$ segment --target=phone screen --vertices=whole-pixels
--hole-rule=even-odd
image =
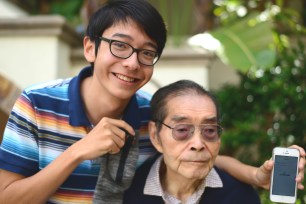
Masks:
[[[275,158],[273,179],[272,194],[275,195],[291,196],[295,196],[295,189],[296,183],[295,179],[297,174],[297,167],[298,157],[285,156],[275,155]]]

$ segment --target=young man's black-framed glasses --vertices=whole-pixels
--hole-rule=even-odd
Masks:
[[[223,131],[223,128],[218,124],[204,124],[196,125],[189,123],[180,123],[176,124],[172,127],[159,120],[154,121],[158,122],[172,130],[172,136],[175,140],[179,141],[183,141],[187,140],[193,136],[196,129],[197,127],[200,132],[203,139],[208,142],[215,142],[219,140],[221,135]]]
[[[99,41],[104,41],[109,43],[109,48],[112,55],[119,58],[125,59],[129,58],[135,51],[137,54],[137,58],[139,63],[143,65],[149,66],[153,66],[158,60],[160,55],[156,52],[151,50],[143,49],[139,49],[135,48],[129,44],[121,41],[110,39],[103,37],[98,37]]]

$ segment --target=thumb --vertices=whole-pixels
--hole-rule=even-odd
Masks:
[[[260,166],[260,170],[265,174],[269,174],[272,170],[274,163],[272,160],[266,160],[262,166]]]

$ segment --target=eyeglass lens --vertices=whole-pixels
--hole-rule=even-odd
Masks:
[[[201,135],[206,141],[213,142],[217,141],[220,137],[220,136],[222,129],[220,126],[216,125],[210,125],[207,124],[203,125],[199,125]],[[175,125],[172,131],[173,137],[177,140],[185,140],[192,136],[194,134],[195,130],[195,126],[192,124],[178,124],[176,125]]]
[[[126,43],[119,41],[114,41],[116,40],[112,41],[111,40],[110,47],[111,53],[117,57],[127,59],[125,58],[129,58],[136,50],[138,60],[141,64],[148,65],[154,65],[154,64],[158,59],[158,54],[155,52],[150,50],[142,49],[136,49],[134,48],[130,45]]]

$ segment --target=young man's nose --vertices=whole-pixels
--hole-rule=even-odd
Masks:
[[[140,64],[138,60],[138,54],[139,53],[135,52],[128,58],[123,60],[123,65],[128,68],[132,70],[138,69],[140,68]]]

